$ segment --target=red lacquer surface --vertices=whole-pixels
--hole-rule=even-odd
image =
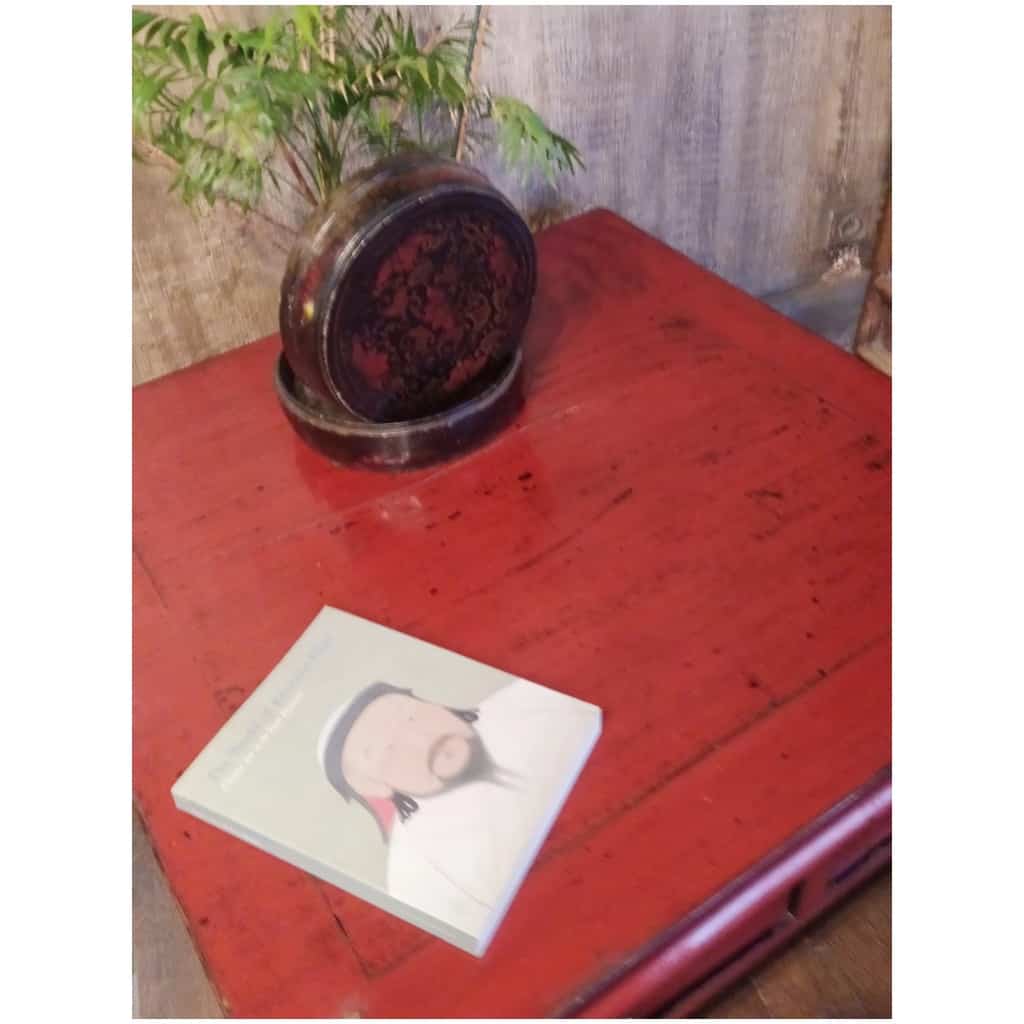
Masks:
[[[527,405],[509,431],[464,459],[399,477],[335,468],[304,447],[283,419],[270,382],[279,341],[267,339],[135,390],[134,785],[136,800],[211,977],[230,1012],[240,1016],[538,1016],[567,1006],[814,819],[876,775],[890,758],[890,387],[888,378],[798,327],[613,215],[599,210],[552,229],[538,238],[540,280],[527,342],[529,373]],[[479,961],[175,809],[168,792],[176,777],[287,650],[323,604],[331,604],[601,705],[604,735],[485,958]]]

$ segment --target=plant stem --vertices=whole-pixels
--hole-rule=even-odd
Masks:
[[[338,147],[339,159],[339,171],[343,168],[346,157],[349,141],[355,122],[351,108],[346,117],[343,132],[339,137]]]
[[[331,180],[330,171],[325,161],[325,155],[329,155],[331,151],[330,142],[326,137],[321,122],[318,108],[307,98],[305,104],[307,109],[309,122],[313,132],[313,137],[310,146],[317,164],[318,174],[311,171],[325,199],[331,187]]]
[[[472,91],[474,72],[475,74],[478,52],[478,37],[481,23],[483,19],[484,5],[478,5],[469,47],[466,72],[467,82],[467,93]],[[466,135],[468,115],[468,103],[463,105],[459,113],[455,144],[453,151],[453,156],[456,161],[461,161]]]
[[[290,239],[294,239],[297,233],[297,231],[275,220],[258,208],[254,207],[246,211],[241,211],[243,215],[247,212],[252,214],[274,227],[288,235]]]
[[[436,29],[431,32],[420,51],[422,55],[426,56],[430,54],[443,36],[443,32],[439,29]],[[393,116],[393,121],[400,126],[401,120],[404,115],[407,101],[404,97],[397,104]],[[420,142],[422,145],[423,140],[422,133],[422,108],[417,104],[418,113],[420,120]]]
[[[176,171],[180,168],[180,164],[166,153],[153,144],[146,140],[133,136],[133,147],[152,161],[163,166],[168,169]]]
[[[284,175],[273,179],[276,185],[279,182],[286,186],[295,194],[299,196],[304,200],[308,200],[306,194],[297,186],[293,182],[290,178]]]
[[[282,134],[279,139],[284,157],[290,168],[302,193],[314,208],[318,205],[318,200],[315,194],[307,182],[300,169],[293,149],[287,139]]]

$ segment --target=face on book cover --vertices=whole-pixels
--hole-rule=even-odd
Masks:
[[[357,793],[365,798],[391,798],[396,792],[419,798],[434,795],[463,780],[480,758],[481,741],[472,725],[450,709],[406,694],[392,693],[380,697],[368,705],[351,726],[341,753],[341,766],[345,779]]]

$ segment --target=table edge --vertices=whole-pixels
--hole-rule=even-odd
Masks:
[[[862,786],[844,798],[660,936],[609,978],[604,978],[559,1008],[554,1017],[616,1018],[646,1016],[673,1002],[673,1016],[689,1015],[713,999],[891,861],[891,765],[886,765]],[[794,905],[794,893],[799,897],[799,906]]]

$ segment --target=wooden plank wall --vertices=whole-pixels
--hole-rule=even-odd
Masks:
[[[880,370],[891,376],[892,338],[891,329],[892,281],[891,218],[891,192],[877,234],[876,249],[871,270],[872,276],[857,329],[854,349],[863,358]]]
[[[588,168],[555,191],[539,183],[521,184],[490,155],[480,163],[530,218],[560,216],[596,206],[609,207],[754,295],[776,292],[818,277],[839,245],[858,245],[869,258],[889,175],[891,26],[889,7],[426,7],[414,9],[422,33],[467,11],[492,23],[476,65],[478,82],[532,103],[548,122],[579,145]],[[222,211],[197,218],[166,194],[167,172],[136,164],[133,192],[133,379],[138,383],[276,330],[278,286],[283,267],[282,238],[269,225]],[[194,9],[215,23],[250,22],[267,10],[259,7],[148,8],[178,15]],[[273,212],[277,219],[296,225],[302,212],[285,197]]]

